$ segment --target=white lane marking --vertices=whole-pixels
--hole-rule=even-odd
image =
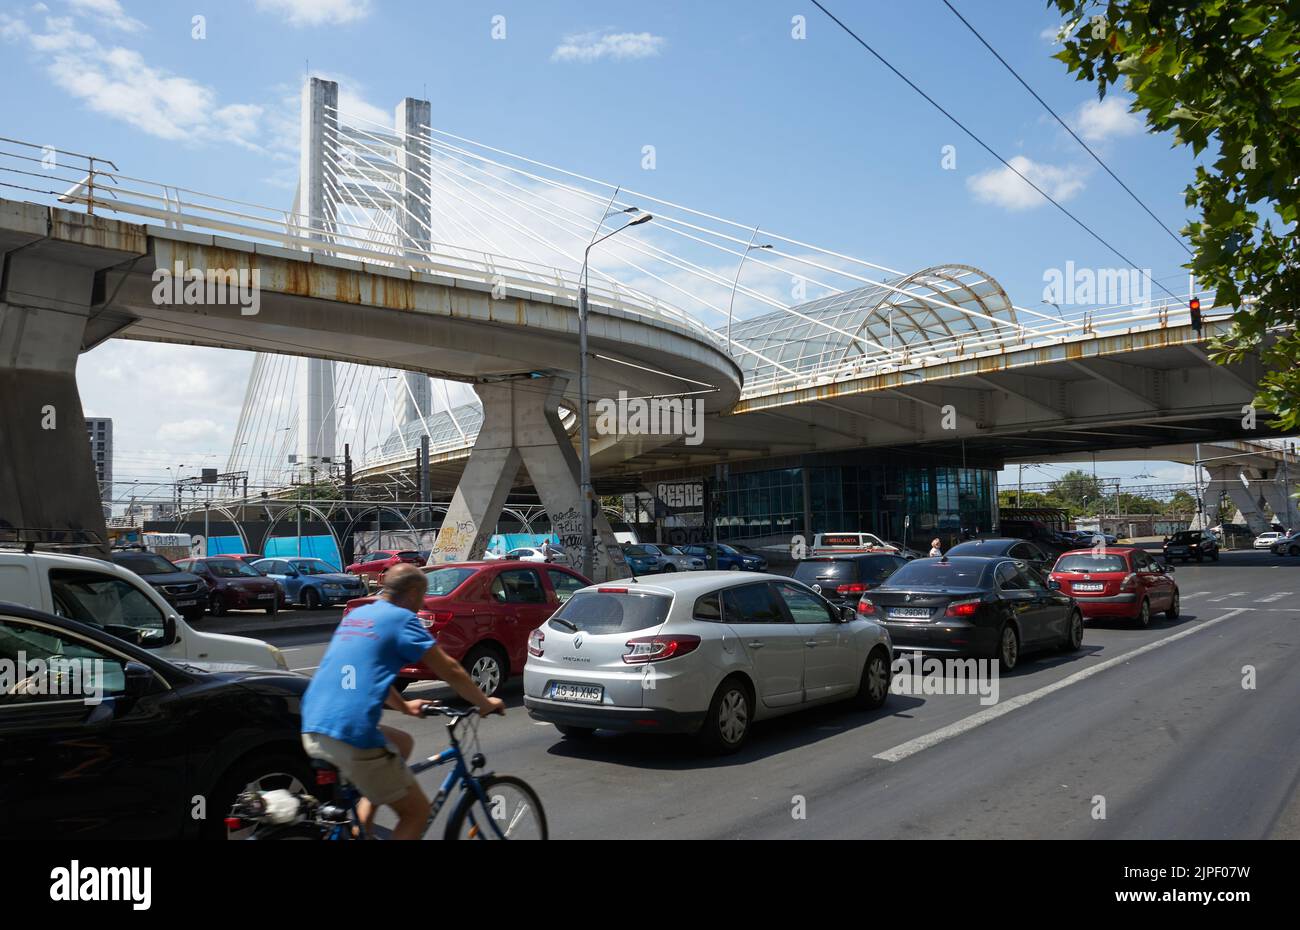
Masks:
[[[1213,592],[1207,591],[1199,591],[1188,594],[1181,594],[1180,592],[1180,597],[1184,600],[1192,598],[1200,597]]]
[[[1139,656],[1218,624],[1252,608],[1233,608],[1217,618],[1199,623],[1192,627],[1084,669],[1058,681],[975,713],[942,728],[900,744],[873,756],[878,759],[895,762],[974,729],[1013,711]]]
[[[1228,599],[1243,596],[1249,592],[1239,591],[1226,594],[1216,598],[1211,598],[1208,602],[1215,603]]]
[[[1289,596],[1294,592],[1286,591],[1280,591],[1263,598],[1257,599],[1257,603],[1269,603],[1277,601],[1285,597]]]

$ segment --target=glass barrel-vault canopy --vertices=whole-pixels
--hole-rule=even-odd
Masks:
[[[423,421],[416,419],[405,424],[398,430],[394,430],[385,440],[379,453],[380,458],[384,460],[404,455],[414,456],[427,427],[430,447],[433,451],[448,446],[459,446],[472,444],[480,428],[482,419],[482,408],[476,400],[453,407],[450,414],[445,410],[430,413]]]
[[[786,382],[814,381],[824,376],[838,378],[891,366],[930,361],[973,352],[1022,339],[1024,331],[1005,291],[996,280],[973,266],[943,265],[814,300],[794,307],[751,318],[732,326],[733,356],[743,372],[745,390]]]

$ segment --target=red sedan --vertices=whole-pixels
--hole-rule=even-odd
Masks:
[[[591,584],[584,576],[562,565],[499,561],[453,563],[427,568],[428,586],[424,607],[417,615],[445,652],[462,663],[478,686],[489,696],[495,693],[509,676],[521,674],[526,660],[529,635],[552,615],[572,593]],[[438,676],[420,664],[403,667],[395,684],[401,691],[414,680],[436,680]],[[343,616],[360,606],[374,600],[373,596],[350,600]]]
[[[1059,583],[1062,592],[1074,598],[1086,619],[1123,618],[1135,620],[1140,627],[1148,627],[1152,613],[1162,613],[1171,620],[1179,617],[1179,588],[1171,576],[1174,569],[1156,561],[1144,550],[1131,547],[1108,547],[1103,549],[1073,550],[1060,556],[1051,573],[1051,578]]]
[[[231,609],[259,609],[274,615],[284,604],[284,592],[279,583],[258,571],[240,559],[223,556],[177,560],[175,564],[183,570],[196,574],[207,583],[209,590],[209,612],[214,616],[222,616]]]
[[[388,569],[398,564],[405,563],[419,565],[424,564],[418,551],[411,550],[378,550],[359,557],[356,561],[345,568],[346,572],[359,575],[368,581],[378,581]]]

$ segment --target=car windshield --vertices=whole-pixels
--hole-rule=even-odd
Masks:
[[[735,548],[725,544],[719,544],[717,548],[720,552],[731,555],[741,555]]]
[[[1079,553],[1065,555],[1057,563],[1053,571],[1060,572],[1085,573],[1118,572],[1124,572],[1128,570],[1127,563],[1123,555],[1109,554]]]
[[[113,561],[118,565],[140,575],[176,573],[180,571],[174,564],[156,553],[141,552],[137,553],[124,553],[114,554]]]
[[[674,546],[666,546],[661,548],[666,554],[674,556],[684,556],[685,554],[682,550]]]
[[[403,551],[397,553],[397,557],[403,559],[418,559],[420,553],[413,551]]]
[[[982,559],[955,559],[947,561],[935,559],[926,559],[909,562],[892,574],[882,587],[895,589],[910,587],[979,588],[988,562]]]
[[[626,555],[638,558],[645,558],[657,554],[652,552],[644,545],[628,546],[625,551]]]
[[[299,572],[305,575],[316,575],[331,574],[336,573],[334,569],[326,563],[321,560],[311,559],[295,560],[290,563],[299,570]]]
[[[1008,544],[1004,542],[992,540],[974,540],[957,544],[947,551],[949,556],[961,555],[972,556],[995,555],[1000,554],[1004,551]]]
[[[468,578],[475,574],[475,569],[459,567],[440,567],[427,572],[428,585],[427,596],[439,597],[449,595]]]
[[[604,588],[576,592],[551,619],[551,627],[573,633],[573,626],[579,631],[597,634],[610,633],[624,633],[658,626],[664,622],[672,602],[672,598],[662,595],[641,593],[622,588]],[[568,625],[556,621],[565,620]]]
[[[213,575],[220,577],[262,577],[262,574],[241,560],[228,558],[207,560],[206,564]]]
[[[851,582],[859,580],[856,561],[847,559],[810,559],[799,562],[795,569],[794,578],[806,584],[825,582]]]
[[[1200,541],[1202,534],[1198,531],[1184,531],[1175,534],[1171,541],[1175,543],[1187,543]]]

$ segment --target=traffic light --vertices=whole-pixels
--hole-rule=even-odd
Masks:
[[[1192,298],[1189,302],[1189,307],[1191,318],[1191,324],[1194,330],[1199,334],[1202,328],[1202,319],[1200,302],[1198,298]]]

